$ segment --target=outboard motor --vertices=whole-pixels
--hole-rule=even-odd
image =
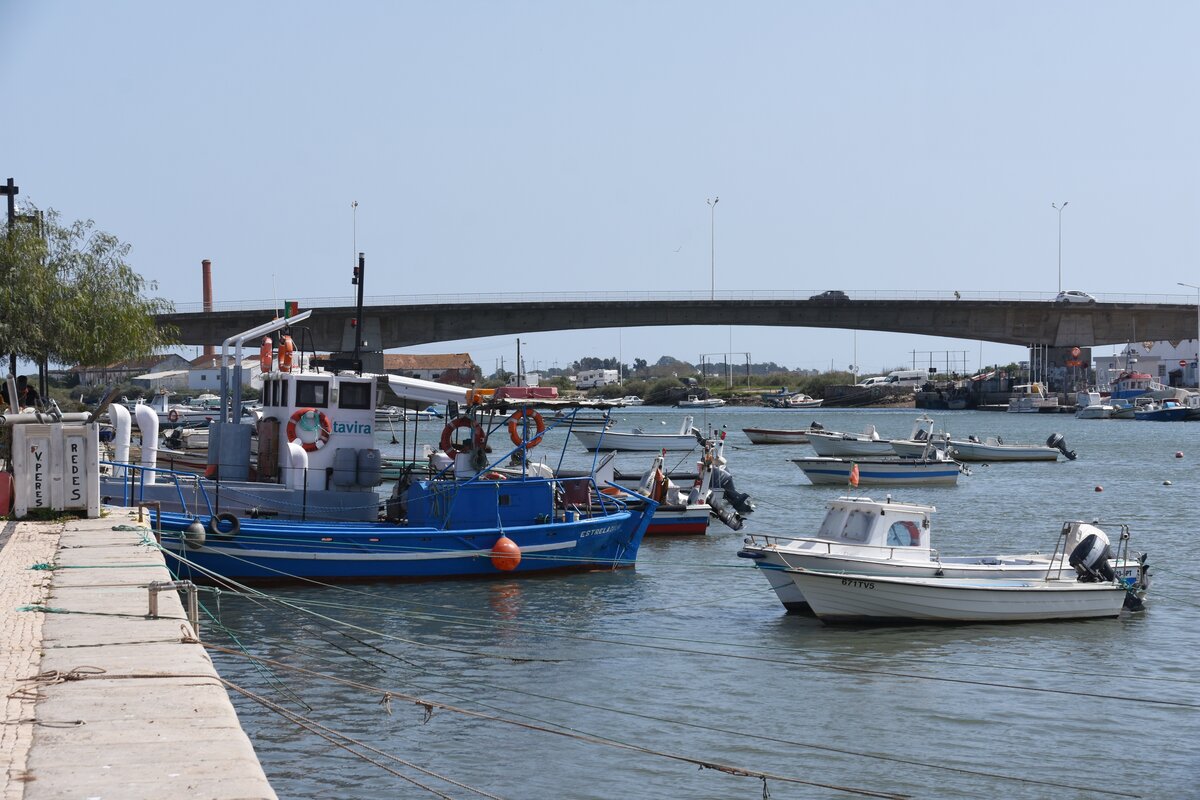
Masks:
[[[824,426],[818,422],[814,420],[814,421],[810,423],[810,430],[825,430]]]
[[[735,488],[732,475],[722,467],[714,467],[711,484],[713,489],[723,489],[723,498],[738,512],[742,514],[749,514],[755,510],[755,505],[751,502],[748,494],[740,492]]]
[[[1085,537],[1070,553],[1068,561],[1078,574],[1078,580],[1082,582],[1110,582],[1116,580],[1116,574],[1109,563],[1113,556],[1108,540],[1094,533]]]
[[[1047,446],[1058,450],[1069,460],[1075,460],[1077,456],[1074,450],[1068,450],[1065,444],[1065,438],[1059,433],[1052,433],[1045,442]]]
[[[740,531],[744,526],[744,520],[730,504],[726,501],[721,493],[715,492],[710,497],[709,502],[711,509],[711,513],[731,529],[735,531]]]

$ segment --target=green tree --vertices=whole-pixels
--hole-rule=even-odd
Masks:
[[[38,363],[43,369],[48,362],[97,366],[124,359],[143,358],[173,343],[173,331],[156,326],[154,315],[171,310],[169,302],[145,296],[158,288],[135,272],[126,260],[131,248],[112,235],[96,229],[92,220],[63,224],[57,211],[50,209],[38,217],[41,224],[16,226],[11,230],[0,253],[0,270],[5,282],[0,297],[0,348],[9,353],[13,365],[18,356]]]

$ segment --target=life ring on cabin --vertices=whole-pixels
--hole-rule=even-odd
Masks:
[[[313,441],[307,442],[300,438],[299,442],[304,450],[311,452],[321,449],[327,442],[332,432],[331,422],[325,413],[314,408],[298,408],[292,415],[287,426],[287,436],[290,443],[298,441],[297,424],[301,423],[301,428],[305,430],[312,430],[311,423],[302,423],[301,420],[315,414],[317,435]]]
[[[287,335],[283,335],[280,340],[280,344],[278,350],[278,371],[282,373],[287,373],[291,371],[293,355],[295,349],[293,341],[291,337]]]
[[[178,411],[172,408],[168,413],[168,420],[172,423],[178,422],[179,416]]]
[[[272,339],[268,336],[263,337],[260,349],[260,365],[262,374],[271,372],[273,352],[272,347]]]
[[[460,428],[467,427],[471,428],[471,445],[475,452],[482,452],[486,446],[487,436],[481,424],[466,416],[460,416],[446,423],[443,429],[440,441],[440,447],[449,457],[454,458],[459,454],[468,450],[465,442],[461,445],[457,444],[453,438],[454,431]]]
[[[240,523],[236,515],[228,512],[223,512],[211,517],[208,524],[208,532],[219,538],[228,539],[233,538],[240,530]],[[226,528],[222,528],[222,524],[226,525]]]
[[[527,449],[533,448],[539,444],[545,431],[546,426],[542,416],[535,410],[522,408],[516,411],[507,422],[511,440],[515,446],[523,446]],[[536,435],[527,442],[522,437],[518,422],[526,417],[530,417],[536,426]]]

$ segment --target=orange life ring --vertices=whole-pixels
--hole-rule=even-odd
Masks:
[[[461,416],[446,423],[443,429],[440,441],[440,447],[447,455],[453,458],[459,454],[466,451],[467,447],[456,444],[453,438],[453,432],[459,428],[471,427],[471,440],[473,448],[478,451],[482,451],[486,447],[487,437],[482,426],[469,417]]]
[[[288,335],[281,335],[280,344],[278,350],[278,370],[282,373],[287,373],[291,371],[293,354],[295,349],[292,338]]]
[[[268,336],[264,336],[260,348],[260,365],[262,373],[267,373],[271,372],[273,352],[272,347],[272,339]]]
[[[168,413],[168,420],[173,423],[177,422],[179,417],[178,411],[172,408]]]
[[[301,439],[299,442],[304,450],[311,452],[321,449],[328,441],[332,431],[332,425],[327,415],[318,409],[309,407],[297,409],[290,418],[287,427],[287,436],[290,443],[298,441],[297,425],[304,417],[315,414],[317,422],[317,435],[314,441],[308,442]]]
[[[510,418],[507,424],[511,439],[514,445],[523,446],[527,449],[537,446],[541,440],[546,428],[545,423],[540,413],[535,410],[522,408],[515,412]],[[536,434],[530,441],[525,442],[518,427],[518,422],[527,416],[531,417],[536,427]]]

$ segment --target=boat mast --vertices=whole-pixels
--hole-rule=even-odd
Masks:
[[[353,354],[352,355],[354,371],[361,377],[362,371],[362,363],[361,354],[363,330],[364,275],[365,265],[365,254],[359,251],[357,265],[354,270],[353,282],[357,287],[357,296],[356,317],[354,323],[355,334]]]

